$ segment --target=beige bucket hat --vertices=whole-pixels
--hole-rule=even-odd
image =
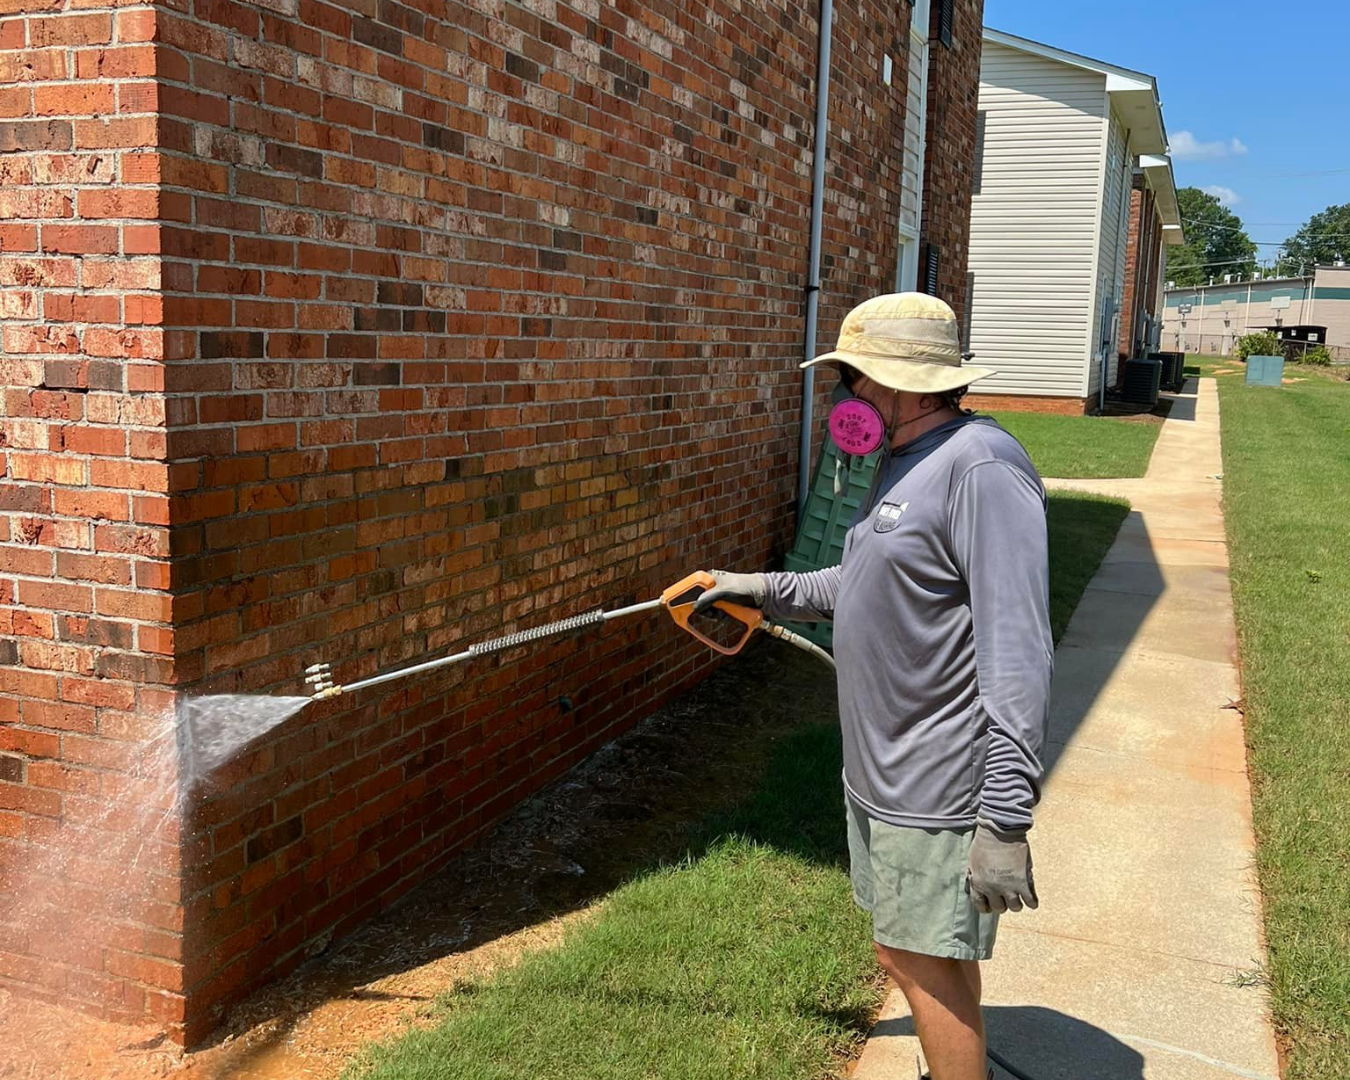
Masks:
[[[840,330],[836,349],[801,365],[802,369],[821,363],[847,364],[884,387],[912,393],[939,393],[957,389],[994,374],[992,369],[964,365],[956,316],[950,306],[938,298],[923,293],[901,293],[878,296],[861,303],[847,315]]]

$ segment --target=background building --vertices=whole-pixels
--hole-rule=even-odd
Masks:
[[[1123,298],[1117,345],[1119,360],[1137,359],[1158,348],[1161,337],[1166,264],[1168,247],[1181,242],[1184,234],[1180,224],[1180,212],[1170,158],[1145,154],[1140,159],[1133,178]]]
[[[969,340],[979,362],[999,372],[976,387],[975,405],[1080,413],[1095,406],[1101,385],[1115,382],[1119,357],[1134,349],[1158,313],[1158,286],[1165,246],[1183,239],[1157,84],[1151,76],[992,30],[986,30],[979,103],[980,144],[972,212],[969,269]]]
[[[1336,360],[1350,360],[1350,266],[1318,266],[1313,276],[1261,280],[1220,282],[1213,285],[1170,289],[1166,291],[1163,347],[1169,350],[1224,356],[1231,354],[1239,337],[1272,327],[1314,327],[1325,332],[1324,342]]]
[[[190,1042],[216,1024],[226,1006],[391,904],[519,802],[712,667],[717,658],[671,628],[629,623],[312,709],[254,744],[193,802],[189,818],[136,850],[137,877],[127,881],[126,822],[98,816],[98,803],[132,783],[157,724],[181,693],[299,692],[305,665],[330,660],[342,681],[562,616],[650,597],[696,567],[768,567],[793,537],[819,18],[816,0],[680,3],[335,4],[303,0],[124,7],[58,0],[6,21],[0,39],[2,250],[0,457],[0,875],[7,898],[44,866],[63,884],[82,937],[0,918],[0,986],[120,1017],[153,1017]],[[913,280],[963,305],[982,17],[982,0],[865,1],[835,7],[821,341],[857,301]],[[106,829],[106,843],[83,858],[41,862],[75,819]]]

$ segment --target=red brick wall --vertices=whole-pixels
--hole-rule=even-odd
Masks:
[[[1140,271],[1139,284],[1134,306],[1141,319],[1144,314],[1151,315],[1155,321],[1161,321],[1163,313],[1160,280],[1163,264],[1163,232],[1161,219],[1156,215],[1156,199],[1150,196],[1151,226],[1149,239],[1143,250],[1146,260]]]
[[[178,684],[196,692],[297,691],[306,664],[330,660],[344,682],[524,626],[647,597],[697,567],[766,567],[791,541],[818,5],[717,2],[690,14],[680,3],[507,3],[493,19],[468,4],[182,1],[157,10],[157,155],[144,155],[141,174],[160,196],[154,242],[162,270],[164,424],[159,481],[171,529],[172,629],[162,628]],[[191,803],[177,1036],[193,1039],[217,1021],[226,1005],[386,907],[504,813],[711,666],[713,657],[653,617],[311,708],[229,764]],[[828,345],[848,307],[893,284],[907,6],[870,2],[837,10],[821,336]],[[956,48],[935,45],[926,229],[943,244],[943,288],[961,306],[977,83],[980,3],[960,0]],[[891,88],[880,81],[883,52],[899,61]]]
[[[1121,327],[1119,339],[1119,360],[1128,360],[1133,354],[1133,337],[1139,285],[1139,254],[1141,237],[1142,215],[1145,194],[1142,175],[1137,175],[1131,192],[1125,273],[1121,315]],[[1118,372],[1119,380],[1124,381],[1123,366]]]
[[[1135,187],[1132,191],[1120,344],[1120,358],[1124,360],[1133,357],[1136,334],[1140,333],[1144,315],[1151,312],[1157,292],[1157,277],[1161,255],[1161,226],[1157,215],[1155,194],[1143,187],[1143,179],[1136,176]]]
[[[170,547],[157,219],[163,208],[155,182],[154,14],[146,9],[56,2],[6,6],[0,25],[0,461],[0,891],[0,985],[117,1016],[171,1016],[180,955],[176,824],[146,830],[142,803],[157,798],[144,744],[168,709],[174,644],[168,570]]]

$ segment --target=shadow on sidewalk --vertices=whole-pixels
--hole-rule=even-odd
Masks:
[[[1032,1080],[1144,1080],[1144,1059],[1138,1051],[1096,1026],[1054,1010],[1035,1006],[987,1006],[984,1010],[989,1046],[995,1065],[1005,1063]],[[911,1017],[882,1020],[873,1030],[873,1036],[915,1036]],[[995,1072],[996,1080],[1017,1075],[999,1068]]]
[[[1162,394],[1162,400],[1169,403],[1169,407],[1166,413],[1166,419],[1187,422],[1195,422],[1197,415],[1198,391],[1198,380],[1194,378],[1187,378],[1183,389],[1175,394]]]
[[[1152,540],[1140,511],[1130,511],[1116,536],[1117,558],[1109,568],[1103,567],[1093,579],[1099,587],[1085,589],[1070,625],[1056,649],[1056,669],[1047,742],[1042,757],[1047,780],[1052,775],[1062,755],[1120,665],[1124,655],[1168,587],[1155,555]]]

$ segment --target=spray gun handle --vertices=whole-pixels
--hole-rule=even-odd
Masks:
[[[676,624],[707,646],[724,655],[735,655],[741,651],[755,631],[765,625],[761,611],[724,601],[716,601],[713,607],[746,627],[744,633],[733,646],[722,645],[703,634],[691,622],[696,602],[702,594],[716,585],[715,579],[708,573],[699,571],[669,587],[661,596],[662,602]]]

